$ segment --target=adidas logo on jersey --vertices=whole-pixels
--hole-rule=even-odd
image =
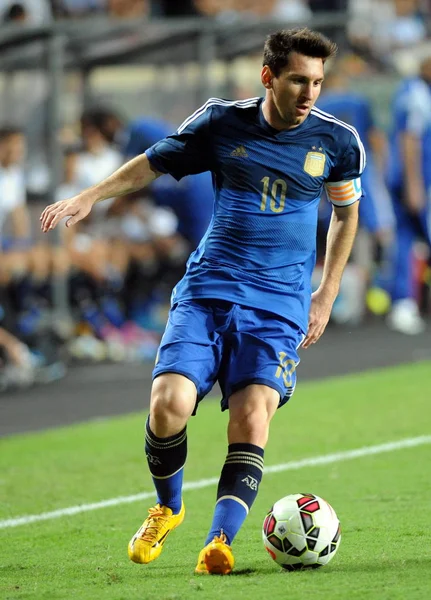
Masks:
[[[247,152],[244,146],[243,147],[242,145],[238,147],[231,152],[230,156],[234,157],[247,158],[248,156]]]

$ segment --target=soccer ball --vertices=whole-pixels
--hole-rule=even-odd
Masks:
[[[328,564],[334,557],[338,549],[341,539],[340,523],[333,508],[323,499],[311,494],[291,494],[277,501],[266,516],[263,525],[262,535],[265,548],[274,561],[287,570],[292,571],[307,568],[315,568]]]

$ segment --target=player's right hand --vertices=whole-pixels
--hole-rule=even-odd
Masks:
[[[93,200],[83,193],[69,199],[63,200],[47,206],[43,211],[40,217],[42,231],[47,232],[54,229],[63,218],[70,217],[66,222],[66,226],[69,227],[75,224],[86,217],[90,212],[93,205]]]

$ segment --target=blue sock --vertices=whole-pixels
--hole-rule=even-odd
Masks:
[[[149,425],[149,416],[146,423],[145,450],[149,467],[157,493],[157,502],[162,505],[171,508],[174,514],[178,514],[181,510],[182,498],[183,468],[185,464],[187,453],[187,437],[186,428],[172,436],[164,438],[158,438],[152,432]]]
[[[222,532],[226,535],[227,543],[231,543],[241,527],[257,495],[258,487],[263,475],[264,453],[263,449],[252,444],[237,443],[229,445],[226,460],[222,470],[217,493],[217,499],[212,524],[205,545],[212,541],[215,536],[219,537]]]

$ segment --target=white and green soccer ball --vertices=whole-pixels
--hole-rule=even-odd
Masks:
[[[262,532],[263,541],[265,548],[273,560],[285,569],[290,571],[308,568],[314,568],[328,564],[334,557],[340,544],[341,538],[340,523],[334,510],[328,502],[313,494],[298,494],[289,495],[277,501],[265,517]]]

